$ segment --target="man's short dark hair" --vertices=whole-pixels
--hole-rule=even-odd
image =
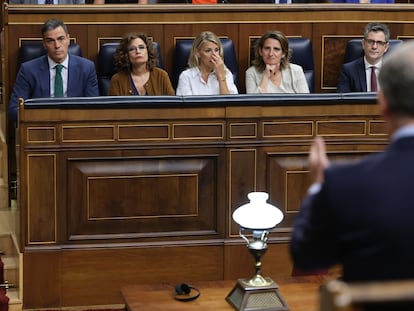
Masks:
[[[47,31],[53,30],[59,27],[62,27],[66,34],[68,34],[68,31],[66,26],[63,21],[62,21],[58,19],[48,19],[43,25],[41,29],[42,38]]]
[[[380,31],[384,33],[385,37],[385,41],[388,42],[390,38],[390,32],[388,28],[385,24],[377,22],[371,22],[373,23],[368,23],[365,27],[364,34],[364,38],[367,38],[369,32],[376,32]]]

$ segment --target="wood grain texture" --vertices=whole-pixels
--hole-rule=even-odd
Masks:
[[[121,107],[108,109],[52,108],[48,105],[35,109],[21,108],[20,113],[20,168],[21,248],[24,260],[24,287],[37,289],[24,292],[24,308],[45,308],[122,303],[120,288],[129,284],[237,279],[252,276],[254,272],[253,260],[238,232],[238,226],[231,219],[232,211],[246,202],[249,191],[267,191],[270,196],[269,202],[278,206],[284,214],[284,220],[270,235],[269,248],[263,259],[263,274],[276,279],[289,277],[293,269],[289,251],[289,241],[293,220],[310,183],[307,168],[307,156],[310,145],[319,128],[324,128],[329,154],[333,162],[350,161],[383,149],[387,143],[387,136],[377,113],[374,97],[356,102],[352,100],[332,102],[330,95],[321,97],[316,104],[305,99],[281,106],[276,96],[272,105],[257,102],[246,104],[241,95],[239,103],[198,107],[188,103],[187,109],[167,107]],[[143,135],[150,136],[150,140],[125,139],[118,134],[127,127],[145,127]],[[158,124],[165,128],[181,127],[177,137],[167,130],[166,137],[160,136]],[[109,127],[113,133],[110,140],[102,140]],[[45,133],[56,132],[56,137],[52,140]],[[74,128],[69,139],[64,130]],[[133,131],[128,134],[130,139],[137,132]],[[278,132],[279,125],[286,129]]]

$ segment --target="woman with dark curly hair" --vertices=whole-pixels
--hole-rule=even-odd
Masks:
[[[253,65],[246,72],[246,93],[310,93],[309,89],[302,66],[290,63],[291,51],[288,44],[288,40],[282,32],[278,31],[268,31],[258,40],[255,46],[255,57],[253,61]]]
[[[142,95],[156,96],[159,95],[175,95],[168,73],[163,69],[156,67],[157,59],[157,53],[151,40],[143,33],[129,33],[121,39],[120,44],[115,53],[115,65],[117,72],[111,79],[108,95],[113,96]]]

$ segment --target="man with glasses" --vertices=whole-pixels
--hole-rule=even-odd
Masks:
[[[62,21],[55,19],[50,19],[44,23],[41,29],[43,44],[47,54],[21,64],[11,96],[9,104],[9,119],[11,123],[16,123],[17,119],[17,114],[18,98],[26,99],[31,98],[60,97],[80,97],[99,96],[99,91],[95,66],[93,62],[85,58],[74,55],[69,55],[68,50],[70,42],[70,37],[66,26]]]
[[[364,37],[361,42],[364,53],[364,56],[343,65],[342,66],[337,87],[337,92],[341,93],[356,92],[377,92],[379,89],[379,85],[377,79],[379,71],[382,65],[383,57],[389,47],[389,43],[390,33],[388,28],[385,24],[374,22],[366,25],[364,33]]]

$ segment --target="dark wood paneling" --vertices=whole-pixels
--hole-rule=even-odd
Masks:
[[[310,182],[306,168],[307,154],[312,137],[323,134],[328,142],[328,151],[333,162],[349,161],[383,149],[386,144],[386,127],[373,104],[347,105],[322,105],[313,101],[312,105],[246,105],[222,107],[150,108],[86,110],[82,109],[58,109],[24,110],[20,127],[20,203],[22,220],[21,241],[24,263],[24,308],[47,308],[120,302],[119,287],[126,284],[169,281],[179,283],[184,281],[249,277],[253,270],[252,259],[238,235],[238,229],[230,214],[240,205],[247,202],[247,193],[254,190],[269,191],[271,202],[280,207],[285,215],[284,223],[272,233],[268,252],[263,258],[263,273],[272,277],[289,276],[292,270],[288,244],[290,228],[300,203]],[[3,101],[6,105],[16,75],[19,41],[40,39],[40,25],[51,16],[61,18],[68,24],[71,37],[81,45],[83,55],[95,61],[101,43],[118,40],[128,31],[144,31],[159,43],[167,72],[172,73],[175,38],[193,37],[203,30],[210,30],[222,37],[229,37],[234,41],[239,65],[239,90],[244,93],[244,72],[249,64],[252,39],[271,29],[282,30],[288,36],[311,37],[314,51],[317,92],[334,92],[346,42],[351,38],[361,37],[366,21],[382,20],[390,26],[392,38],[406,39],[414,37],[413,6],[329,5],[306,4],[286,6],[264,5],[221,5],[202,9],[198,7],[169,5],[150,6],[43,7],[11,6],[6,10],[3,50]],[[143,183],[143,172],[150,172],[150,177]],[[130,197],[125,195],[131,188],[136,192]],[[172,209],[180,216],[170,218]],[[191,214],[198,208],[196,216],[180,217]],[[40,210],[36,214],[30,207]]]
[[[27,171],[31,173],[27,175],[27,190],[27,200],[28,204],[27,209],[28,221],[27,225],[28,231],[27,244],[33,244],[56,243],[56,228],[57,224],[56,217],[56,208],[57,210],[56,197],[57,191],[56,187],[57,183],[56,176],[56,154],[43,154],[39,153],[33,154],[28,153],[25,158],[27,162]]]
[[[60,306],[62,301],[61,288],[62,284],[61,265],[61,252],[49,250],[50,251],[39,253],[35,252],[31,253],[27,253],[24,255],[23,268],[24,299],[24,304],[30,305],[33,308],[48,308]]]
[[[275,148],[267,149],[266,155],[268,167],[266,171],[269,190],[273,203],[281,209],[282,209],[285,216],[282,222],[276,230],[287,232],[292,227],[294,218],[299,208],[299,204],[305,195],[307,190],[311,183],[310,177],[308,173],[307,164],[307,148],[297,147],[298,152],[277,152]]]
[[[374,96],[355,102],[336,95],[338,102],[333,102],[330,95],[318,97],[319,103],[305,99],[280,105],[279,97],[275,96],[272,103],[263,104],[259,100],[247,103],[249,96],[237,96],[241,103],[216,103],[199,106],[186,97],[187,110],[176,106],[142,107],[143,99],[127,98],[131,103],[108,109],[80,109],[78,98],[74,110],[65,104],[65,109],[52,108],[49,101],[43,108],[20,110],[20,202],[23,234],[21,247],[25,263],[23,272],[25,288],[39,287],[39,274],[49,274],[49,265],[37,263],[43,259],[52,266],[50,280],[58,279],[59,290],[47,283],[43,288],[45,295],[24,291],[24,308],[71,306],[121,303],[119,289],[126,284],[232,279],[252,276],[254,268],[253,260],[238,232],[238,227],[230,215],[237,207],[248,202],[247,194],[255,190],[269,192],[269,202],[279,207],[284,214],[284,221],[270,234],[269,249],[263,259],[263,273],[274,278],[289,276],[293,268],[289,253],[289,236],[295,215],[311,181],[307,169],[307,154],[313,138],[321,132],[325,137],[330,158],[333,163],[351,161],[383,149],[387,142],[386,127],[377,113]]]
[[[168,155],[159,155],[155,153],[150,157],[120,157],[116,154],[100,159],[88,157],[78,157],[67,162],[68,172],[68,194],[71,199],[68,205],[69,216],[68,227],[68,240],[109,239],[122,235],[122,238],[169,237],[193,235],[204,236],[218,236],[223,238],[223,233],[219,232],[217,216],[218,203],[217,185],[220,184],[217,164],[225,159],[220,159],[214,150],[200,150],[203,155],[180,156],[172,154]]]
[[[249,202],[247,198],[247,194],[252,191],[256,191],[257,169],[257,152],[255,148],[251,148],[247,149],[229,149],[229,163],[228,167],[229,189],[230,189],[229,196],[229,219],[236,208]],[[229,224],[229,229],[230,235],[237,235],[239,229],[237,225],[233,220]]]

